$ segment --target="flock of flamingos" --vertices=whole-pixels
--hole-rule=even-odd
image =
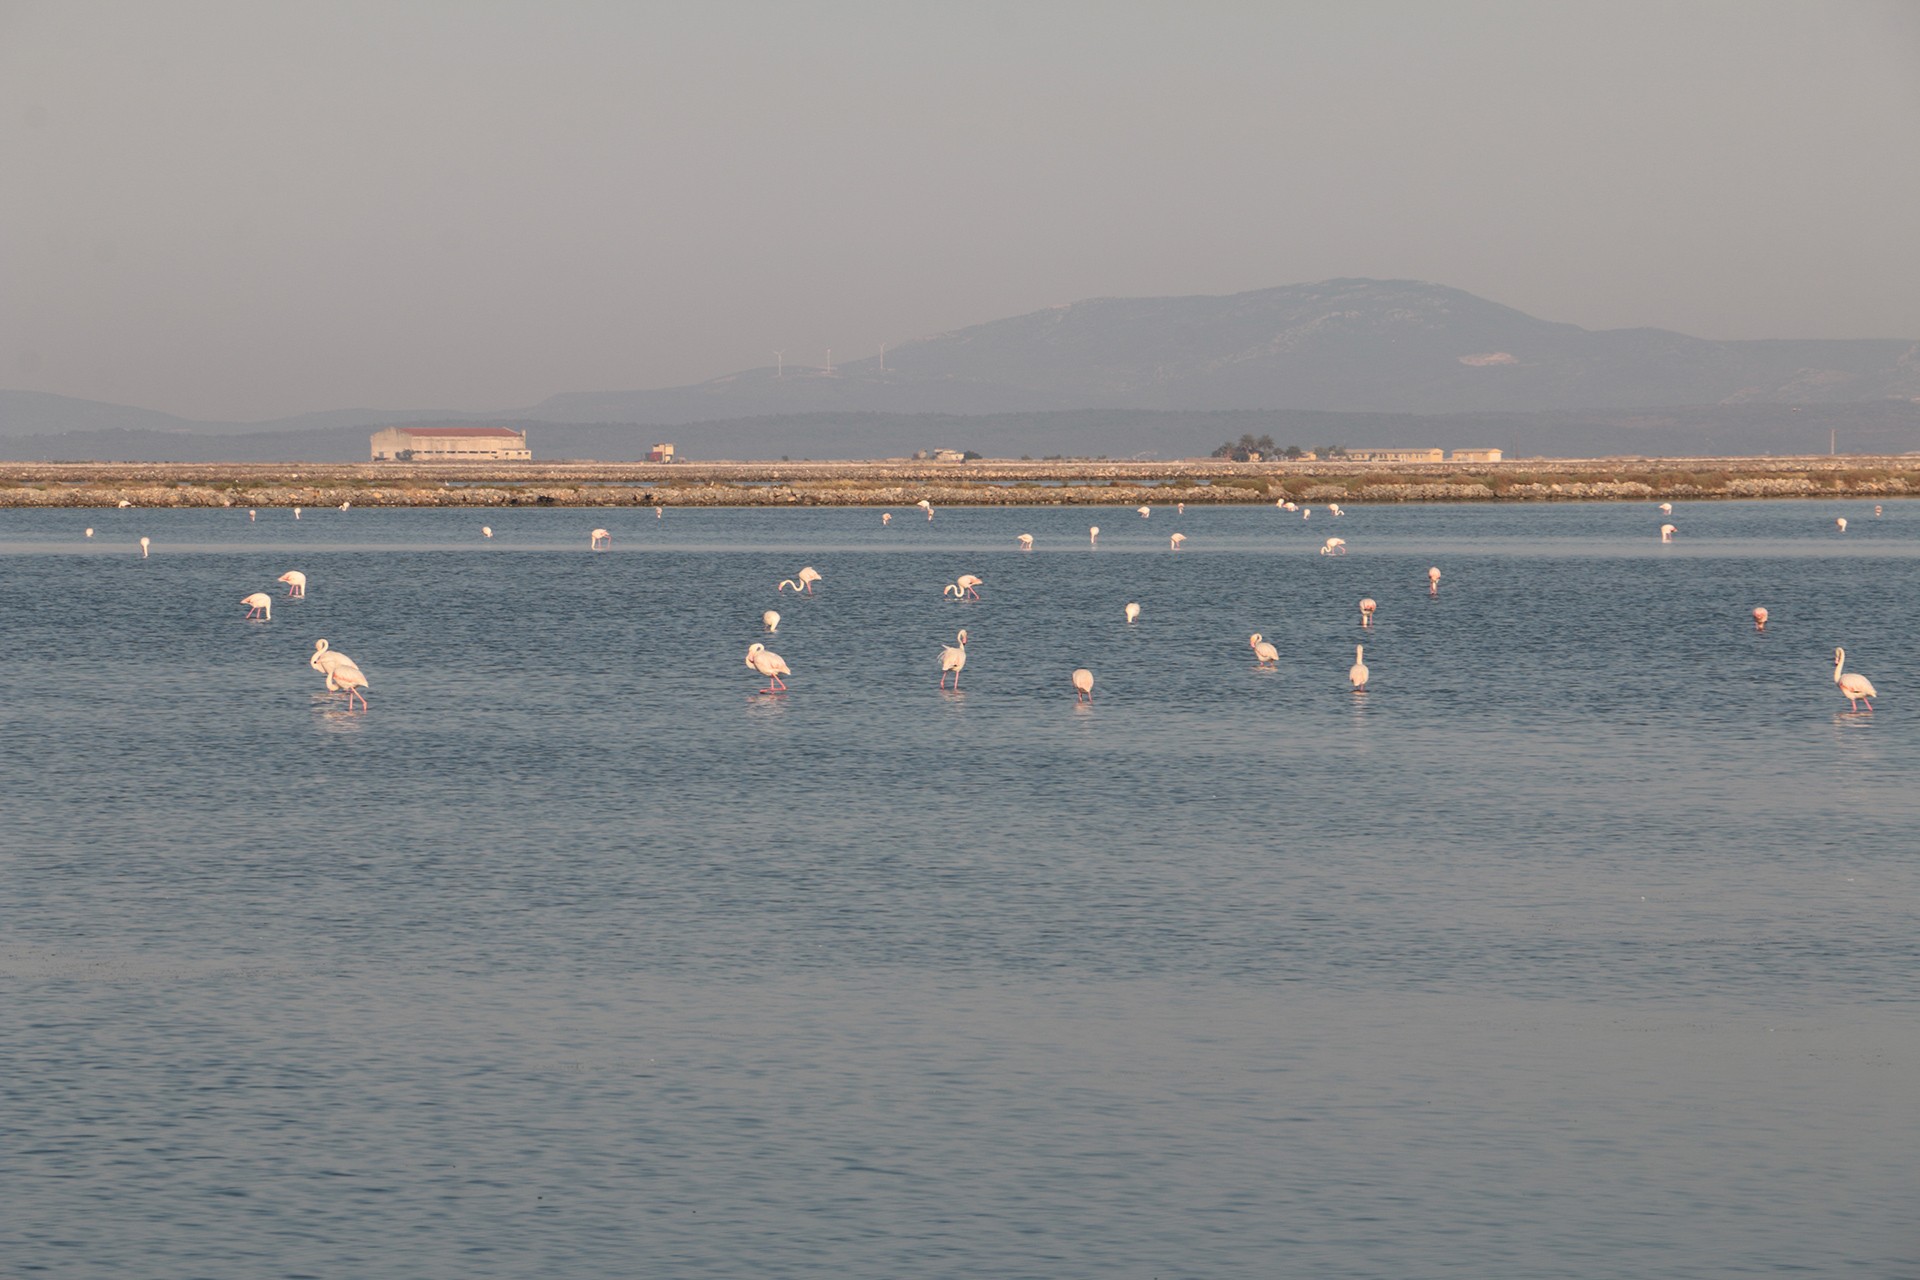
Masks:
[[[323,677],[327,691],[346,693],[348,711],[356,704],[366,711],[367,678],[355,661],[318,638],[308,665]],[[794,674],[785,660],[762,642],[750,644],[743,663],[769,682],[759,692],[772,695],[788,692],[782,677]],[[1867,677],[1845,670],[1845,649],[1835,648],[1833,682],[1856,713],[1863,702],[1870,713],[1877,693]],[[961,629],[956,644],[941,648],[940,685],[944,689],[949,675],[956,691],[966,662],[967,630]],[[823,576],[810,565],[776,585],[776,592],[810,593]],[[978,599],[983,578],[965,573],[943,589],[943,595],[957,599]],[[1358,645],[1348,677],[1354,693],[1364,695],[1371,672],[1364,662],[1364,645]],[[250,620],[271,618],[272,597],[262,590],[241,598]],[[1248,637],[1258,667],[1277,665],[1278,649],[1257,632]],[[1078,668],[1069,677],[1077,701],[1092,701],[1095,674],[1088,668]],[[291,599],[305,596],[306,574],[291,570],[279,576]],[[1370,597],[1358,601],[1361,628],[1370,629],[1378,603]],[[613,536],[606,528],[595,528],[590,535],[590,550],[610,550]],[[1328,537],[1318,551],[1323,555],[1345,555],[1348,546],[1343,538]],[[1308,520],[1314,511],[1283,498],[1274,505]],[[771,609],[761,615],[766,634],[776,634],[781,614]],[[1764,606],[1751,610],[1756,630],[1764,631],[1770,614]],[[1428,569],[1429,595],[1437,595],[1442,573],[1437,566]],[[1671,542],[1678,527],[1665,522],[1659,528],[1661,542]],[[1141,605],[1130,601],[1123,610],[1127,623],[1135,622]],[[1022,532],[1015,540],[1023,551],[1033,550],[1034,536]],[[1170,549],[1180,551],[1187,537],[1177,531],[1170,536]],[[916,504],[931,522],[935,511],[928,499]],[[142,557],[150,555],[151,539],[143,535],[138,542]],[[1097,546],[1100,526],[1089,527],[1089,541]],[[1325,508],[1335,518],[1346,514],[1337,503]],[[1840,534],[1849,527],[1845,516],[1834,520]],[[1150,505],[1135,509],[1142,519],[1151,518]],[[1660,503],[1661,515],[1672,516],[1672,503]],[[892,523],[891,511],[881,513],[882,525]],[[482,537],[493,537],[491,526],[481,526]],[[302,518],[302,507],[292,508],[294,520]],[[656,518],[664,518],[664,508],[654,507]],[[339,511],[349,511],[351,502],[341,502]],[[257,510],[248,510],[249,520],[257,520]],[[84,533],[90,540],[96,531],[89,526]],[[1184,503],[1176,503],[1177,512],[1184,515]],[[1882,514],[1881,506],[1874,506],[1875,518]]]

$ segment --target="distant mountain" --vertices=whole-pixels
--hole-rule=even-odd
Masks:
[[[1904,340],[1716,342],[1656,329],[1594,331],[1541,320],[1461,291],[1421,282],[1345,279],[1219,296],[1092,300],[927,337],[833,369],[756,368],[691,386],[655,390],[565,393],[526,408],[483,412],[342,410],[256,423],[198,422],[142,409],[30,392],[0,391],[0,451],[17,456],[214,456],[327,460],[364,455],[353,435],[381,425],[447,421],[555,424],[530,440],[537,456],[641,457],[646,435],[675,439],[690,456],[778,457],[895,454],[941,442],[987,451],[1182,454],[1215,443],[1188,420],[1207,414],[1451,417],[1443,440],[1435,427],[1408,428],[1437,444],[1526,442],[1526,451],[1548,454],[1618,452],[1610,423],[1633,439],[1639,423],[1666,422],[1673,440],[1712,438],[1719,452],[1787,451],[1781,441],[1809,434],[1813,415],[1775,421],[1781,407],[1864,408],[1872,424],[1845,414],[1850,435],[1908,441],[1905,407],[1920,401],[1920,343]],[[1394,443],[1348,419],[1349,429],[1316,442]],[[1452,434],[1475,414],[1488,422],[1464,440]],[[926,415],[979,420],[970,430]],[[1535,415],[1538,423],[1506,422],[1502,415]],[[557,427],[592,428],[575,437]]]

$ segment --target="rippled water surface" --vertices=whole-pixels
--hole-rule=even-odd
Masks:
[[[71,1276],[1668,1276],[1914,1274],[1920,778],[1920,507],[1836,502],[1682,504],[1666,546],[1652,505],[1355,508],[1342,520],[1257,509],[898,510],[887,528],[871,510],[315,511],[1,511],[0,900],[0,1274]],[[366,670],[370,711],[349,713],[306,663],[320,636]],[[1835,646],[1882,691],[1874,714],[1851,714],[1830,680]],[[769,698],[741,658],[760,639],[787,658],[792,692]],[[961,693],[937,690],[939,648],[970,632]],[[943,600],[941,586],[967,571],[985,578],[982,601]],[[824,575],[811,598],[774,590],[804,564]],[[242,594],[272,591],[272,621],[245,622]],[[1345,675],[1362,641],[1373,683],[1356,697]],[[1254,668],[1252,631],[1279,646],[1278,670]],[[1076,705],[1068,673],[1095,671],[1094,704]],[[303,602],[273,581],[295,567],[312,580]]]

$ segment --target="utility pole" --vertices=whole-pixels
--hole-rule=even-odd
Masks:
[[[826,348],[825,372],[827,376],[831,376],[833,371],[831,359],[831,348]]]
[[[1830,446],[1829,452],[1832,457],[1837,454],[1837,427],[1830,427]]]
[[[886,368],[885,363],[885,344],[881,343],[879,347],[879,368],[881,373],[884,373]]]
[[[783,351],[776,350],[772,353],[776,355],[776,378],[783,378]]]

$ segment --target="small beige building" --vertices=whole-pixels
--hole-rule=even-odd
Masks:
[[[1452,451],[1451,460],[1457,462],[1472,462],[1493,463],[1502,461],[1503,451],[1497,448],[1485,448],[1481,449],[1456,449]]]
[[[499,427],[394,427],[375,432],[371,438],[372,461],[458,462],[463,461],[531,461],[525,432]]]
[[[672,463],[675,459],[676,446],[672,443],[656,443],[649,452],[648,462]]]

